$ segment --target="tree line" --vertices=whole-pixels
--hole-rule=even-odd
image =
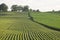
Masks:
[[[29,6],[28,5],[24,6],[19,5],[21,6],[16,5],[12,5],[11,9],[13,9],[10,11],[28,11],[29,10]]]
[[[30,11],[39,12],[39,9],[35,10],[31,9],[30,10],[28,5],[23,6],[19,5],[20,6],[16,5],[12,5],[11,7],[11,11],[19,11],[17,12],[24,11]],[[1,3],[3,4],[0,4],[0,11],[8,11],[8,7],[5,3]]]
[[[12,5],[11,7],[11,11],[15,11],[19,12],[28,11],[39,12],[41,11],[38,9],[37,10],[29,9],[29,6],[27,5],[24,6],[20,5]],[[3,11],[3,12],[6,11],[4,12],[8,11],[8,7],[5,3],[1,3],[3,4],[0,4],[0,12]],[[59,11],[51,10],[53,11],[46,11],[49,13],[60,13],[60,9]]]

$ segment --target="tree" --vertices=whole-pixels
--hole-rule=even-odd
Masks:
[[[55,12],[55,10],[52,10],[52,12]]]
[[[52,10],[52,13],[55,13],[55,10]]]
[[[27,5],[23,7],[23,11],[29,11],[29,5],[28,7]]]
[[[17,5],[12,5],[12,8],[11,6],[12,11],[17,11]]]
[[[11,10],[14,11],[29,11],[29,6],[23,6],[19,5],[21,6],[16,5],[12,5]]]
[[[36,12],[40,12],[38,8],[36,11]]]
[[[59,13],[60,13],[60,10],[56,11]]]
[[[17,9],[17,11],[23,11],[23,7],[22,6],[18,6]]]
[[[36,12],[36,10],[33,10],[33,12]]]
[[[0,6],[0,12],[2,9],[0,4]]]
[[[6,4],[2,3],[0,6],[0,11],[7,11],[8,7]]]
[[[29,11],[34,11],[31,9],[29,9]]]

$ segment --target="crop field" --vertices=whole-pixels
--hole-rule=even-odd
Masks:
[[[58,13],[44,13],[34,12],[30,14],[33,16],[34,20],[47,25],[50,26],[57,28],[60,28],[60,14]]]
[[[60,40],[60,32],[58,31],[53,30],[46,28],[45,27],[34,22],[30,20],[27,12],[21,12],[23,13],[17,12],[0,12],[0,40]]]

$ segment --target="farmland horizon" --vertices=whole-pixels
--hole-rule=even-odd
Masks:
[[[30,8],[36,10],[38,9],[43,12],[48,11],[52,11],[53,10],[57,11],[60,10],[60,0],[52,0],[54,1],[50,0],[14,0],[16,1],[12,0],[0,0],[0,4],[4,3],[10,8],[8,10],[10,11],[11,10],[11,6],[14,5],[23,5],[21,6],[28,5],[29,7]]]
[[[0,40],[60,40],[60,0],[0,0]]]

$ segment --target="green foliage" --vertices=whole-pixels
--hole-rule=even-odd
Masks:
[[[6,4],[2,3],[0,6],[0,11],[7,11],[8,7]]]
[[[36,12],[40,12],[38,8],[36,11]]]
[[[29,6],[24,6],[23,11],[29,11]]]
[[[23,6],[19,5],[21,6],[16,5],[12,5],[11,9],[13,10],[11,11],[29,11],[29,6]]]
[[[22,6],[18,6],[17,9],[19,11],[23,10],[23,7]]]
[[[12,5],[11,10],[13,11],[17,11],[17,5]]]

